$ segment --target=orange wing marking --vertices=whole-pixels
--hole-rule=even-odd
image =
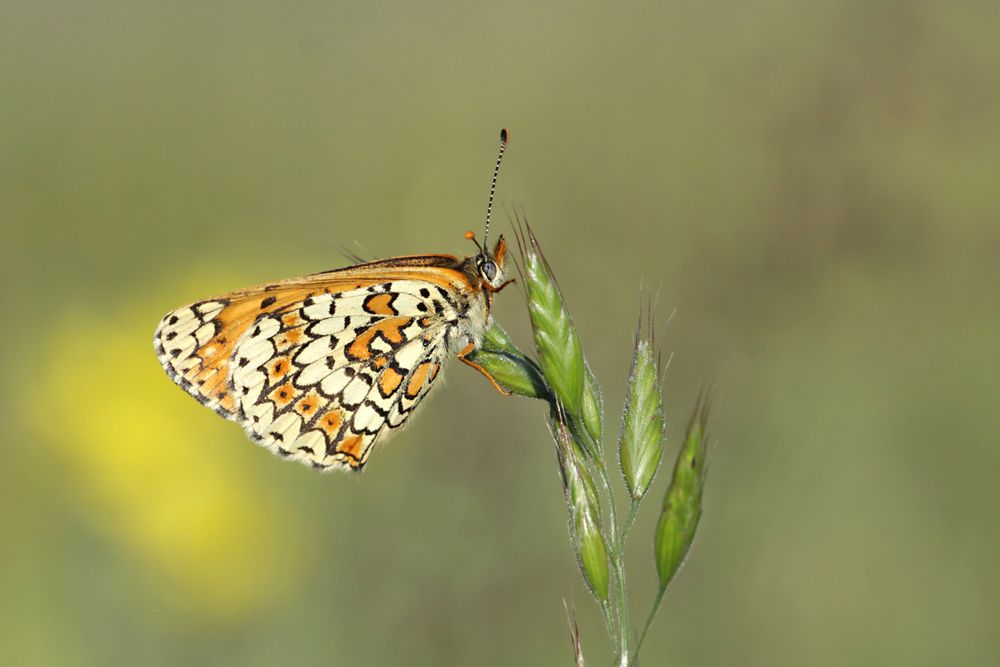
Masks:
[[[349,463],[355,468],[360,463],[361,457],[364,452],[363,441],[363,437],[359,435],[353,435],[345,437],[337,446],[336,452],[345,454],[355,461]]]
[[[324,414],[317,422],[319,427],[326,435],[328,439],[332,441],[338,434],[342,420],[342,416],[339,410],[333,409]]]
[[[292,402],[300,392],[290,383],[286,383],[276,388],[270,393],[269,398],[279,407],[284,408]]]
[[[391,367],[383,371],[379,380],[379,388],[381,393],[385,398],[395,392],[404,379],[404,376]]]
[[[431,366],[430,362],[425,361],[418,366],[412,374],[406,388],[406,393],[410,398],[414,398],[418,395],[428,376]]]
[[[412,318],[400,317],[394,317],[381,320],[356,337],[347,349],[347,356],[356,360],[369,360],[373,355],[372,344],[376,336],[380,336],[394,348],[403,342],[404,338],[402,330],[412,322]]]
[[[372,314],[390,316],[394,316],[399,314],[392,305],[395,295],[390,293],[383,293],[370,296],[366,299],[363,306],[364,310]]]

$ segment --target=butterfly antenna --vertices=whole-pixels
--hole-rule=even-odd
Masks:
[[[464,236],[467,240],[471,240],[476,246],[481,255],[483,252],[483,248],[476,239],[473,231],[467,231]]]
[[[488,248],[488,235],[491,216],[492,205],[493,205],[496,186],[501,161],[508,142],[509,131],[505,128],[500,131],[500,144],[498,156],[492,178],[488,203],[486,214],[486,221],[482,246],[484,248]]]

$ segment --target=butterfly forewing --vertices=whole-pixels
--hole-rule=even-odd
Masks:
[[[172,379],[204,404],[242,425],[253,439],[277,453],[322,468],[337,467],[362,468],[376,439],[388,429],[400,427],[427,393],[453,345],[458,328],[468,327],[468,302],[475,293],[454,257],[437,255],[400,258],[245,290],[185,306],[167,314],[154,336],[159,360]]]

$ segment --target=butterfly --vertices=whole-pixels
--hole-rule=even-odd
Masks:
[[[490,218],[500,164],[508,141],[508,132],[503,130],[491,184],[482,246],[470,231],[465,237],[476,243],[478,254],[463,259],[443,254],[400,256],[238,290],[185,305],[164,315],[154,335],[154,347],[160,364],[172,380],[204,405],[242,426],[250,438],[280,456],[322,469],[362,470],[377,439],[402,426],[428,393],[451,355],[484,374],[503,395],[508,393],[487,371],[470,358],[489,325],[493,296],[512,281],[504,281],[505,242],[501,235],[491,253],[487,245]]]

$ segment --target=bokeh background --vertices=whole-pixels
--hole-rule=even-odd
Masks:
[[[341,243],[374,257],[423,252],[471,252],[461,233],[480,228],[499,127],[513,131],[498,193],[505,206],[523,205],[559,278],[606,396],[608,443],[615,440],[641,281],[659,291],[660,342],[673,357],[666,385],[672,454],[701,384],[719,386],[705,515],[692,557],[672,587],[648,641],[644,665],[996,664],[1000,659],[997,495],[1000,244],[1000,3],[893,0],[603,3],[51,2],[5,1],[0,22],[0,223],[3,461],[0,471],[0,662],[11,665],[568,665],[572,658],[562,599],[576,607],[589,664],[607,664],[608,647],[568,545],[559,478],[540,403],[500,398],[478,375],[456,364],[415,423],[376,454],[362,476],[324,475],[273,458],[171,384],[156,363],[150,337],[162,313],[181,303],[248,284],[342,266]],[[649,546],[657,511],[644,509],[630,544],[634,616],[644,616],[656,581]],[[523,346],[531,348],[523,300],[516,290],[503,293],[495,314]]]

